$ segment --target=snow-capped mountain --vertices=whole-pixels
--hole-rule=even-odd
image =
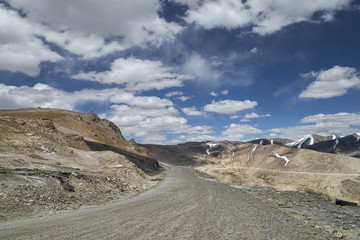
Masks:
[[[355,157],[360,157],[360,133],[356,133],[343,137],[335,135],[329,136],[324,136],[312,134],[307,135],[302,138],[290,143],[285,144],[285,146],[298,149],[309,149],[321,152],[332,153],[340,153],[349,155]]]
[[[293,142],[292,142],[285,144],[285,146],[293,148],[301,149],[304,148],[308,148],[318,143],[323,141],[334,140],[338,138],[339,137],[335,135],[329,136],[325,136],[313,134],[309,134]]]

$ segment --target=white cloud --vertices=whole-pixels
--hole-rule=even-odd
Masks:
[[[224,90],[220,92],[222,93],[220,94],[224,95],[228,95],[229,91],[228,90]]]
[[[214,97],[218,96],[218,92],[217,94],[215,91],[211,91],[213,92],[210,92],[210,95]]]
[[[305,117],[305,118],[301,120],[301,123],[327,123],[336,124],[341,123],[345,125],[360,126],[360,114],[354,113],[338,113],[336,114],[319,114]]]
[[[125,137],[134,136],[141,139],[140,142],[155,143],[160,143],[165,144],[168,136],[181,134],[184,136],[190,135],[194,136],[195,135],[199,136],[212,133],[212,127],[208,126],[189,126],[186,119],[178,116],[178,111],[172,107],[166,107],[154,109],[155,108],[144,108],[136,106],[120,105],[112,105],[112,111],[107,116],[108,119],[116,123],[120,128]]]
[[[178,96],[182,96],[184,93],[180,91],[172,91],[174,92],[170,92],[165,95],[165,97],[171,97]]]
[[[229,29],[252,26],[254,32],[264,35],[275,32],[290,24],[307,21],[311,21],[314,14],[317,13],[321,14],[321,18],[326,21],[332,20],[333,13],[346,8],[350,4],[352,0],[330,0],[326,1],[322,0],[305,1],[289,0],[274,0],[270,1],[256,0],[249,0],[245,2],[236,0],[217,0],[215,1],[207,1],[200,3],[195,7],[193,3],[190,9],[187,13],[186,21],[190,23],[194,22],[198,25],[207,29],[218,27],[223,27]]]
[[[169,23],[159,17],[158,12],[161,6],[157,0],[142,0],[138,1],[114,0],[94,1],[96,0],[58,1],[39,0],[35,1],[8,0],[11,9],[0,3],[0,70],[15,72],[22,72],[30,76],[36,76],[40,73],[39,63],[46,61],[55,62],[64,59],[46,44],[52,43],[84,59],[90,59],[104,56],[117,51],[122,51],[134,46],[146,47],[151,46],[159,47],[165,41],[172,41],[183,28],[175,23]],[[25,14],[20,15],[16,9]]]
[[[155,109],[173,106],[173,103],[169,100],[165,99],[161,99],[155,96],[135,96],[134,94],[126,92],[122,92],[124,93],[118,94],[116,95],[111,97],[111,102],[114,103],[124,103],[128,105],[133,106],[141,107],[146,109],[153,108]]]
[[[263,133],[263,131],[259,129],[250,125],[244,124],[231,124],[226,130],[222,132],[222,138],[227,140],[231,140],[235,141],[244,140],[245,136],[248,135],[255,134],[259,134]]]
[[[221,74],[217,71],[211,68],[211,63],[209,62],[204,58],[198,54],[194,53],[188,57],[182,67],[182,69],[185,73],[194,77],[194,79],[208,83],[210,82],[212,83],[216,83],[219,79]]]
[[[74,110],[77,105],[88,101],[109,102],[115,104],[127,104],[122,106],[127,106],[137,111],[138,113],[134,115],[141,116],[145,111],[148,116],[163,116],[165,109],[167,114],[178,114],[178,111],[173,107],[173,103],[167,99],[163,99],[153,96],[136,96],[132,93],[126,92],[123,90],[115,88],[111,89],[96,90],[90,89],[84,89],[80,91],[68,92],[58,89],[57,89],[45,84],[38,83],[32,87],[24,86],[17,87],[0,84],[0,108],[7,108],[37,107],[60,108]],[[125,113],[127,109],[123,109]]]
[[[302,137],[308,134],[333,135],[344,135],[349,134],[360,131],[360,114],[356,113],[339,113],[335,114],[320,114],[308,116],[302,119],[301,123],[308,125],[295,126],[286,128],[276,128],[268,130],[272,135],[272,136],[281,137],[292,139],[297,139]]]
[[[197,110],[195,106],[187,108],[183,108],[181,109],[186,115],[191,116],[201,116],[202,114],[201,112]]]
[[[258,51],[259,50],[255,47],[250,50],[251,53],[256,54]]]
[[[85,89],[80,91],[70,92],[66,92],[49,86],[45,84],[38,83],[32,87],[24,86],[17,87],[5,85],[0,83],[0,108],[8,109],[13,108],[35,107],[54,108],[58,108],[72,110],[79,104],[89,101],[109,101],[111,97],[122,93],[122,90],[116,89],[109,89],[99,90]]]
[[[246,101],[228,100],[223,100],[221,101],[217,101],[219,102],[214,101],[210,104],[205,105],[204,110],[205,111],[210,112],[214,112],[222,114],[233,114],[244,110],[253,108],[257,105],[257,101],[244,100]]]
[[[317,77],[318,73],[313,71],[310,72],[301,74],[300,75],[301,77],[306,79],[310,78],[314,78]]]
[[[192,98],[191,96],[182,96],[178,97],[178,99],[184,102]]]
[[[72,53],[76,55],[80,56],[85,59],[90,59],[107,55],[113,52],[125,50],[127,48],[131,45],[121,44],[116,41],[112,41],[109,43],[105,43],[105,38],[97,34],[93,33],[86,34],[88,33],[77,32],[70,30],[60,32],[50,30],[43,32],[43,34],[47,41],[54,43]]]
[[[105,0],[101,1],[91,0],[79,0],[75,1],[69,0],[57,1],[39,0],[30,2],[22,0],[8,0],[11,6],[15,8],[20,9],[27,14],[29,21],[40,23],[46,23],[48,27],[54,31],[51,36],[47,36],[49,40],[54,42],[74,53],[87,58],[96,57],[107,54],[112,51],[119,50],[137,45],[141,46],[148,43],[154,46],[158,46],[161,42],[173,39],[177,33],[181,31],[182,27],[176,24],[167,22],[159,17],[157,13],[161,6],[157,0],[140,0],[136,1],[116,0]],[[106,45],[105,40],[113,37],[119,38]],[[82,45],[86,43],[89,45]]]
[[[253,112],[249,114],[246,114],[244,118],[241,120],[239,121],[244,122],[249,122],[251,118],[252,119],[257,118],[269,117],[271,116],[270,114],[260,115],[256,113]]]
[[[183,85],[183,81],[191,79],[188,75],[175,74],[173,68],[164,66],[161,62],[157,61],[143,60],[131,57],[126,59],[122,58],[116,59],[111,66],[111,70],[102,72],[96,72],[80,73],[73,76],[73,78],[98,82],[107,84],[114,83],[124,85],[126,90],[136,91],[141,90],[162,89],[172,87],[178,87]]]
[[[308,86],[306,90],[302,92],[299,96],[299,98],[330,98],[345,95],[349,89],[356,87],[360,89],[360,79],[358,76],[360,73],[357,72],[355,68],[336,66],[332,68],[327,70],[322,70],[318,73],[311,72],[303,75],[305,78],[310,77],[316,77],[316,81],[315,81]]]
[[[175,98],[184,102],[192,98],[192,96],[184,96],[184,93],[180,91],[172,91],[174,92],[170,92],[165,95],[165,97],[177,97]]]
[[[16,11],[12,10],[6,9],[3,4],[0,4],[0,70],[4,70],[14,72],[21,72],[31,76],[37,76],[40,72],[39,63],[46,61],[55,62],[63,59],[60,55],[53,51],[47,46],[42,41],[37,35],[40,33],[40,26],[33,24],[31,24],[24,20]]]
[[[222,91],[219,93],[218,93],[214,91],[210,92],[210,95],[214,97],[221,95],[219,94],[224,95],[228,95],[229,91],[228,90],[224,90]]]
[[[200,135],[194,134],[196,135],[182,135],[172,140],[170,143],[173,144],[181,143],[186,142],[193,142],[210,141],[218,141],[223,140],[219,138],[219,137],[211,135],[203,134],[205,135]]]

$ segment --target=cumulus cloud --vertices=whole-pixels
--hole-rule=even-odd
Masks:
[[[219,101],[217,102],[213,100],[211,104],[209,104],[205,105],[204,110],[205,111],[210,112],[214,112],[222,114],[233,114],[247,109],[251,109],[257,106],[257,102],[248,100],[243,101],[231,100],[225,100]]]
[[[286,128],[276,128],[268,130],[270,131],[272,136],[289,138],[290,139],[298,139],[308,134],[333,135],[333,134],[340,135],[344,135],[349,134],[360,131],[360,113],[339,113],[335,114],[320,114],[308,116],[302,119],[300,122],[307,125],[294,126]]]
[[[109,114],[107,114],[107,118],[116,123],[121,129],[123,134],[128,137],[132,136],[142,139],[139,141],[144,142],[159,143],[166,144],[169,135],[174,135],[183,134],[183,136],[192,135],[204,135],[212,133],[212,127],[208,126],[194,126],[188,125],[186,119],[178,116],[178,112],[174,107],[152,108],[146,108],[134,106],[129,106],[124,104],[122,105],[113,105]]]
[[[133,46],[148,43],[155,46],[159,45],[163,41],[172,40],[178,32],[182,30],[182,27],[176,24],[167,22],[159,17],[157,13],[161,6],[157,0],[142,0],[138,1],[114,0],[106,0],[102,1],[90,0],[81,0],[73,1],[69,0],[59,1],[55,1],[39,0],[30,2],[21,0],[7,0],[12,7],[19,9],[26,13],[29,20],[33,22],[41,23],[45,22],[52,29],[58,33],[66,33],[58,35],[56,43],[77,54],[82,54],[81,50],[85,50],[83,45],[79,44],[82,41],[91,41],[94,52],[105,52],[104,47],[117,49],[120,46],[127,48]],[[111,37],[118,37],[122,40],[114,41],[110,44],[105,44],[104,40],[113,38]],[[98,55],[87,52],[84,56],[89,57]],[[79,45],[81,49],[75,49]],[[93,38],[87,40],[86,37]],[[100,42],[104,43],[101,46]],[[83,36],[84,38],[78,37]]]
[[[108,55],[114,52],[128,49],[135,46],[145,47],[149,46],[158,47],[165,41],[172,41],[178,33],[182,31],[182,27],[174,23],[167,22],[158,16],[158,11],[161,7],[159,1],[153,0],[128,1],[124,0],[106,0],[102,1],[88,0],[81,0],[73,1],[69,0],[59,1],[35,0],[37,1],[7,0],[10,8],[0,3],[0,49],[1,53],[0,60],[0,70],[5,70],[13,72],[22,72],[30,76],[36,76],[40,73],[39,64],[45,61],[55,62],[64,59],[47,45],[52,43],[84,59],[91,59]]]
[[[260,115],[258,114],[253,112],[249,114],[246,114],[244,118],[241,120],[239,121],[243,122],[247,122],[251,120],[250,119],[258,118],[269,117],[272,115],[268,114]]]
[[[21,72],[31,76],[37,76],[40,72],[39,64],[45,61],[56,62],[63,59],[59,54],[53,51],[47,46],[43,42],[38,36],[41,29],[41,27],[35,24],[31,24],[24,20],[16,11],[8,9],[2,4],[0,4],[0,70],[4,70],[14,72]]]
[[[40,83],[38,83],[32,87],[26,86],[21,86],[19,87],[0,84],[0,108],[10,109],[8,108],[34,107],[61,108],[71,110],[75,109],[77,105],[88,101],[109,102],[113,104],[126,104],[126,106],[130,106],[137,110],[147,110],[151,116],[160,116],[164,113],[160,110],[166,109],[169,113],[176,114],[179,112],[173,108],[173,103],[167,99],[161,99],[154,96],[136,96],[132,93],[126,92],[124,90],[115,88],[99,90],[89,89],[84,89],[80,91],[68,92]],[[141,115],[140,111],[137,115]]]
[[[195,106],[194,106],[187,108],[183,108],[181,109],[186,115],[191,116],[201,116],[202,114],[201,112],[197,110]]]
[[[187,14],[186,21],[190,23],[194,23],[206,29],[221,27],[231,29],[251,26],[254,32],[263,35],[275,32],[290,24],[312,20],[315,13],[319,13],[322,20],[329,21],[333,19],[334,12],[344,9],[349,6],[352,0],[331,0],[327,1],[319,0],[308,1],[284,0],[275,0],[271,1],[255,0],[242,1],[234,0],[218,0],[214,1],[205,1],[195,6],[192,4]]]
[[[97,72],[92,71],[87,73],[80,73],[73,76],[73,78],[98,82],[106,84],[115,83],[124,86],[126,90],[137,91],[141,90],[162,89],[172,87],[178,87],[183,85],[183,81],[191,79],[189,76],[175,73],[173,68],[164,66],[161,62],[157,61],[143,60],[132,57],[126,59],[122,58],[117,59],[111,64],[111,68],[109,71]]]
[[[196,53],[189,55],[182,67],[182,70],[187,74],[193,76],[196,80],[205,82],[209,83],[210,82],[215,83],[219,80],[221,73],[211,67],[211,64],[204,58],[200,55]]]
[[[112,103],[118,103],[116,104],[122,103],[133,106],[141,107],[146,109],[149,108],[155,108],[155,109],[173,106],[173,104],[170,100],[164,99],[160,99],[159,97],[153,96],[136,96],[132,93],[124,92],[123,93],[112,96],[110,99]]]
[[[38,83],[32,87],[24,86],[17,87],[0,84],[0,108],[8,109],[13,108],[34,107],[55,108],[59,108],[71,110],[74,110],[77,105],[89,101],[108,101],[113,96],[122,93],[122,90],[116,89],[107,89],[101,90],[85,89],[80,91],[68,92],[51,87],[45,84]]]
[[[54,43],[72,53],[76,55],[80,56],[85,59],[90,59],[99,57],[107,55],[116,51],[121,51],[126,49],[131,45],[121,44],[116,41],[112,41],[107,44],[105,38],[97,34],[91,33],[87,34],[87,33],[76,32],[72,30],[67,30],[62,32],[52,31],[47,31],[43,32],[45,39],[50,42]]]
[[[227,140],[231,140],[235,141],[244,140],[244,139],[247,135],[258,134],[264,133],[263,132],[263,130],[258,129],[255,127],[250,125],[244,124],[230,124],[232,125],[228,126],[226,130],[222,132],[222,138]]]
[[[301,75],[305,78],[316,77],[316,81],[315,81],[308,86],[306,90],[302,92],[299,96],[299,98],[330,98],[345,95],[349,89],[356,87],[360,89],[360,82],[359,73],[355,68],[336,66],[327,70],[322,70],[319,72],[312,72]]]

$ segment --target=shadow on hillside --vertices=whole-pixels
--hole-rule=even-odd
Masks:
[[[113,146],[100,143],[87,140],[85,140],[85,143],[89,146],[90,150],[95,151],[111,151],[124,155],[133,163],[138,167],[148,174],[153,174],[157,173],[162,170],[162,167],[161,167],[156,159],[151,158],[139,155]]]

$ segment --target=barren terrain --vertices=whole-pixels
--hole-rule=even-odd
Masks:
[[[360,164],[359,159],[340,154],[332,154],[303,149],[288,148],[277,144],[258,142],[245,143],[239,142],[215,142],[187,143],[170,146],[146,145],[147,149],[136,144],[134,140],[127,141],[115,124],[92,113],[79,113],[61,110],[37,109],[0,110],[0,239],[7,239],[101,239],[275,239],[330,239],[334,238],[355,239],[360,238],[360,206],[339,206],[334,203],[337,198],[355,203],[360,203]],[[156,159],[169,163],[169,167],[161,167]]]
[[[129,198],[150,188],[160,181],[163,175],[157,161],[148,157],[147,150],[140,147],[132,140],[128,142],[122,136],[120,130],[111,122],[105,119],[100,119],[93,113],[86,114],[54,109],[23,109],[19,110],[0,110],[0,221],[23,218],[35,215],[45,215],[57,213],[61,211],[75,209],[85,205],[99,204],[115,200]]]
[[[139,239],[270,239],[330,239],[330,234],[318,228],[312,227],[258,200],[240,189],[236,189],[220,183],[205,180],[195,177],[190,169],[182,167],[173,167],[166,179],[152,189],[134,198],[105,205],[57,215],[20,221],[0,223],[0,239],[7,239]]]

